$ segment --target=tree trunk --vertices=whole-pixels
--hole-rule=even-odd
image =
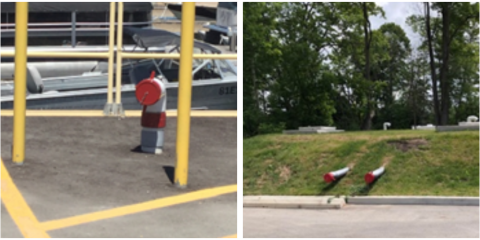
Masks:
[[[449,28],[450,24],[450,16],[451,10],[449,9],[450,5],[449,3],[442,3],[442,24],[443,22],[442,31],[442,65],[440,71],[440,77],[441,99],[441,108],[440,125],[444,125],[448,124],[449,117],[450,99],[449,93],[450,91],[450,85],[448,81],[448,64],[449,60],[450,38]]]
[[[426,13],[426,22],[427,38],[430,61],[431,78],[432,82],[433,100],[434,106],[435,124],[438,125],[440,124],[440,117],[439,102],[437,88],[437,82],[435,68],[435,61],[433,53],[432,40],[431,30],[430,25],[430,6],[428,2],[427,1],[424,5]]]
[[[415,70],[416,61],[413,61],[411,65],[411,83],[410,88],[412,100],[413,116],[413,125],[416,130],[417,124],[417,103],[416,99],[417,93],[417,86],[415,78],[419,75],[415,73],[417,73]]]
[[[262,105],[263,109],[262,110],[264,113],[268,113],[267,108],[267,100],[265,96],[266,95],[266,91],[264,90],[262,90]]]
[[[370,75],[370,50],[371,34],[370,23],[368,18],[367,3],[363,1],[362,5],[364,18],[364,39],[365,43],[364,48],[366,65],[365,63],[365,71],[364,76],[367,82],[371,82]],[[365,116],[364,122],[362,128],[365,130],[370,130],[372,125],[372,119],[375,115],[374,105],[372,104],[371,89],[367,89],[367,110]]]
[[[253,96],[252,96],[254,100],[256,109],[258,110],[259,108],[259,103],[258,96],[257,85],[256,81],[257,81],[256,77],[255,64],[254,60],[252,60],[251,65],[252,76],[253,84]]]

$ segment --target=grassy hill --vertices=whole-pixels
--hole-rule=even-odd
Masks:
[[[388,131],[355,132],[309,135],[264,135],[244,140],[244,195],[432,195],[479,196],[479,132],[453,132],[439,133],[432,131]],[[344,178],[332,184],[325,183],[322,177],[325,173],[339,169],[349,165],[351,169]],[[364,182],[364,174],[381,166],[385,163],[386,173],[369,187]]]

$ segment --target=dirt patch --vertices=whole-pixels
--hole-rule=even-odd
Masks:
[[[382,165],[385,166],[389,164],[393,158],[393,156],[389,155],[385,157],[384,157],[382,161]]]
[[[266,173],[264,173],[260,176],[261,177],[257,179],[256,183],[258,188],[264,187],[263,186],[266,181],[267,177]]]
[[[289,180],[291,173],[291,171],[289,167],[287,166],[282,166],[277,170],[279,173],[279,175],[283,182],[285,182]]]
[[[396,140],[388,141],[387,143],[393,146],[398,150],[405,152],[412,150],[416,150],[420,149],[420,147],[425,145],[429,143],[428,142],[426,139],[406,139],[404,140]]]
[[[364,155],[363,154],[368,152],[367,145],[365,144],[363,145],[362,145],[358,151],[358,154],[362,153],[360,154]]]
[[[267,166],[273,163],[275,161],[272,159],[268,159],[264,161],[264,165]]]
[[[282,145],[280,144],[275,144],[274,146],[270,146],[269,149],[272,150],[281,149],[282,147]]]
[[[349,169],[353,169],[356,163],[355,160],[354,162],[348,163],[347,166]]]
[[[275,136],[274,141],[280,143],[288,143],[305,142],[309,142],[321,139],[323,137],[320,135],[313,134],[309,135],[284,135],[281,137]]]
[[[327,159],[330,155],[330,153],[320,153],[320,157],[319,155],[320,159],[321,160]]]

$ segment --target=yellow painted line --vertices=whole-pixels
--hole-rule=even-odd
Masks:
[[[33,117],[104,117],[103,110],[26,110],[26,116]],[[237,117],[237,111],[231,110],[220,110],[216,111],[212,110],[192,110],[190,115],[193,117]],[[143,111],[139,110],[128,110],[124,112],[126,117],[140,117]],[[9,117],[13,116],[13,110],[0,110],[1,116],[5,116]],[[177,117],[177,111],[172,110],[167,112],[167,116],[172,117]]]
[[[235,235],[231,235],[223,237],[221,238],[237,238],[237,234],[233,234]]]
[[[190,116],[193,117],[237,117],[237,111],[235,110],[220,110],[214,111],[216,110],[192,110]],[[125,112],[126,116],[136,116],[140,117],[141,115],[141,111],[137,111],[131,110],[133,111],[127,111]],[[167,110],[166,113],[168,117],[177,117],[177,111],[175,110]]]
[[[92,213],[75,216],[67,218],[49,221],[40,223],[42,228],[47,231],[69,227],[86,223],[112,218],[141,212],[161,208],[180,204],[200,200],[214,197],[225,194],[237,192],[237,185],[229,185],[225,186],[202,190],[184,194],[145,202],[116,208]]]
[[[26,116],[34,117],[32,116],[47,117],[103,117],[103,111],[93,110],[80,110],[76,111],[56,110],[27,110],[26,112]],[[13,116],[13,111],[11,110],[1,110],[1,116]]]
[[[50,237],[40,225],[37,219],[17,188],[13,182],[6,168],[3,163],[3,159],[0,159],[1,169],[1,198],[4,205],[10,215],[24,237],[29,238],[48,238]]]

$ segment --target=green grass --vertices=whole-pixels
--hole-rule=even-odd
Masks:
[[[354,132],[318,135],[264,135],[244,140],[244,174],[243,179],[244,195],[436,195],[459,196],[479,196],[479,132],[456,132],[438,133],[431,131],[390,131]],[[328,172],[348,166],[354,165],[350,172],[341,180],[333,184],[328,184],[323,181],[323,175]],[[403,152],[389,142],[392,140],[408,140],[410,139],[422,139],[427,143]],[[366,173],[379,167],[386,163],[386,173],[372,186],[365,186],[364,177]]]

